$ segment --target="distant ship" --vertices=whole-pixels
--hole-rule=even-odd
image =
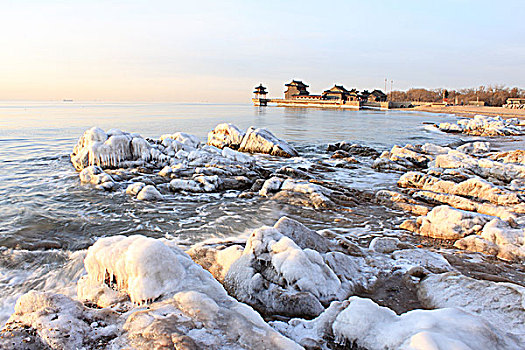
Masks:
[[[73,99],[63,99],[63,102],[73,102]]]

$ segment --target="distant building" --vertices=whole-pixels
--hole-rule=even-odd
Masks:
[[[254,98],[257,99],[265,99],[267,94],[266,88],[261,84],[253,89],[255,89],[254,94]]]
[[[346,89],[341,85],[335,85],[331,89],[325,90],[322,94],[322,99],[326,100],[349,101],[355,101],[359,100],[358,92],[354,89],[350,91]]]
[[[369,102],[386,102],[387,100],[387,95],[380,90],[377,90],[377,89],[368,95],[367,100]]]
[[[295,97],[302,96],[309,96],[309,92],[307,91],[308,85],[305,84],[301,81],[292,80],[292,82],[284,85],[288,88],[285,92],[285,99],[294,99]]]
[[[361,93],[355,88],[348,90],[342,85],[335,84],[332,88],[324,91],[319,95],[310,94],[308,90],[309,85],[295,79],[285,85],[286,89],[284,93],[284,98],[266,98],[267,92],[265,87],[261,84],[255,88],[253,102],[257,106],[265,106],[269,104],[277,104],[277,106],[304,107],[311,107],[351,109],[372,108],[388,109],[392,107],[392,102],[387,102],[387,95],[380,90],[374,90],[371,92],[365,90]],[[399,107],[405,107],[403,104]]]
[[[359,97],[361,101],[368,101],[368,99],[371,93],[367,90],[363,90],[360,94]]]
[[[509,105],[515,104],[520,105],[525,104],[525,98],[508,98],[506,102]]]
[[[468,101],[468,105],[475,106],[486,106],[486,102],[484,101],[480,101],[479,99],[475,101]]]

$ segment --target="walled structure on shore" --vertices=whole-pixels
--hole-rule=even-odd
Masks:
[[[266,106],[269,104],[274,104],[278,106],[295,107],[319,107],[349,109],[374,108],[383,109],[396,108],[400,108],[392,102],[387,101],[387,95],[380,90],[376,89],[371,92],[365,90],[361,92],[355,89],[348,90],[342,85],[335,84],[332,88],[324,91],[319,95],[311,95],[307,89],[309,86],[301,81],[293,80],[289,83],[285,84],[286,90],[284,93],[284,98],[267,98],[266,88],[261,84],[255,88],[253,101],[254,105],[261,106]]]

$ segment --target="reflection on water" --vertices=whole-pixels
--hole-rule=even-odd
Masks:
[[[419,113],[387,111],[358,111],[265,107],[254,107],[250,105],[229,105],[118,103],[17,103],[0,104],[0,323],[9,314],[16,297],[32,288],[48,288],[72,286],[82,268],[81,259],[72,264],[71,253],[87,248],[98,237],[119,234],[138,234],[175,239],[182,244],[190,244],[210,237],[248,234],[254,228],[264,225],[272,225],[283,214],[295,218],[315,229],[331,228],[343,232],[381,232],[392,227],[397,218],[385,209],[378,207],[359,208],[349,213],[331,213],[299,208],[258,198],[238,200],[236,192],[190,195],[174,194],[165,201],[154,203],[136,201],[122,193],[106,193],[95,190],[89,185],[81,185],[68,157],[77,140],[86,129],[96,125],[106,130],[113,128],[140,133],[144,136],[156,138],[163,134],[182,131],[194,134],[204,140],[208,132],[218,123],[231,122],[244,129],[250,126],[266,127],[280,137],[291,142],[301,152],[301,157],[290,160],[259,156],[260,161],[275,168],[285,164],[300,166],[328,158],[325,149],[327,143],[350,139],[383,151],[396,144],[434,142],[440,144],[447,144],[452,137],[424,128],[423,122],[449,121],[456,118]],[[347,186],[368,190],[392,187],[398,175],[377,173],[364,162],[356,169],[340,169],[326,176]]]

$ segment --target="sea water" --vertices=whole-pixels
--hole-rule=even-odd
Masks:
[[[350,235],[380,235],[387,230],[394,230],[400,215],[380,206],[361,207],[347,213],[317,211],[284,204],[261,198],[239,199],[236,191],[206,194],[173,194],[161,202],[140,202],[121,192],[104,192],[80,183],[77,173],[69,161],[69,155],[78,139],[86,129],[96,125],[106,130],[113,128],[140,133],[143,137],[158,138],[163,134],[181,131],[193,134],[205,142],[207,133],[220,123],[232,123],[243,129],[253,126],[264,127],[296,147],[301,156],[293,159],[279,159],[262,155],[257,157],[265,166],[275,169],[283,165],[296,167],[305,166],[329,159],[330,155],[326,150],[327,144],[346,140],[369,146],[381,151],[388,150],[394,145],[432,143],[443,145],[458,140],[458,136],[441,133],[430,124],[457,120],[453,116],[407,111],[345,110],[302,108],[255,107],[250,105],[152,103],[2,102],[0,106],[0,325],[12,312],[17,297],[30,290],[58,290],[73,295],[75,282],[83,272],[83,257],[86,249],[99,237],[121,234],[140,234],[153,237],[171,239],[185,247],[208,238],[246,235],[261,225],[271,225],[284,214],[298,220],[315,229],[330,229]],[[394,186],[399,174],[375,172],[366,161],[353,169],[339,168],[325,176],[344,186],[372,192]]]

